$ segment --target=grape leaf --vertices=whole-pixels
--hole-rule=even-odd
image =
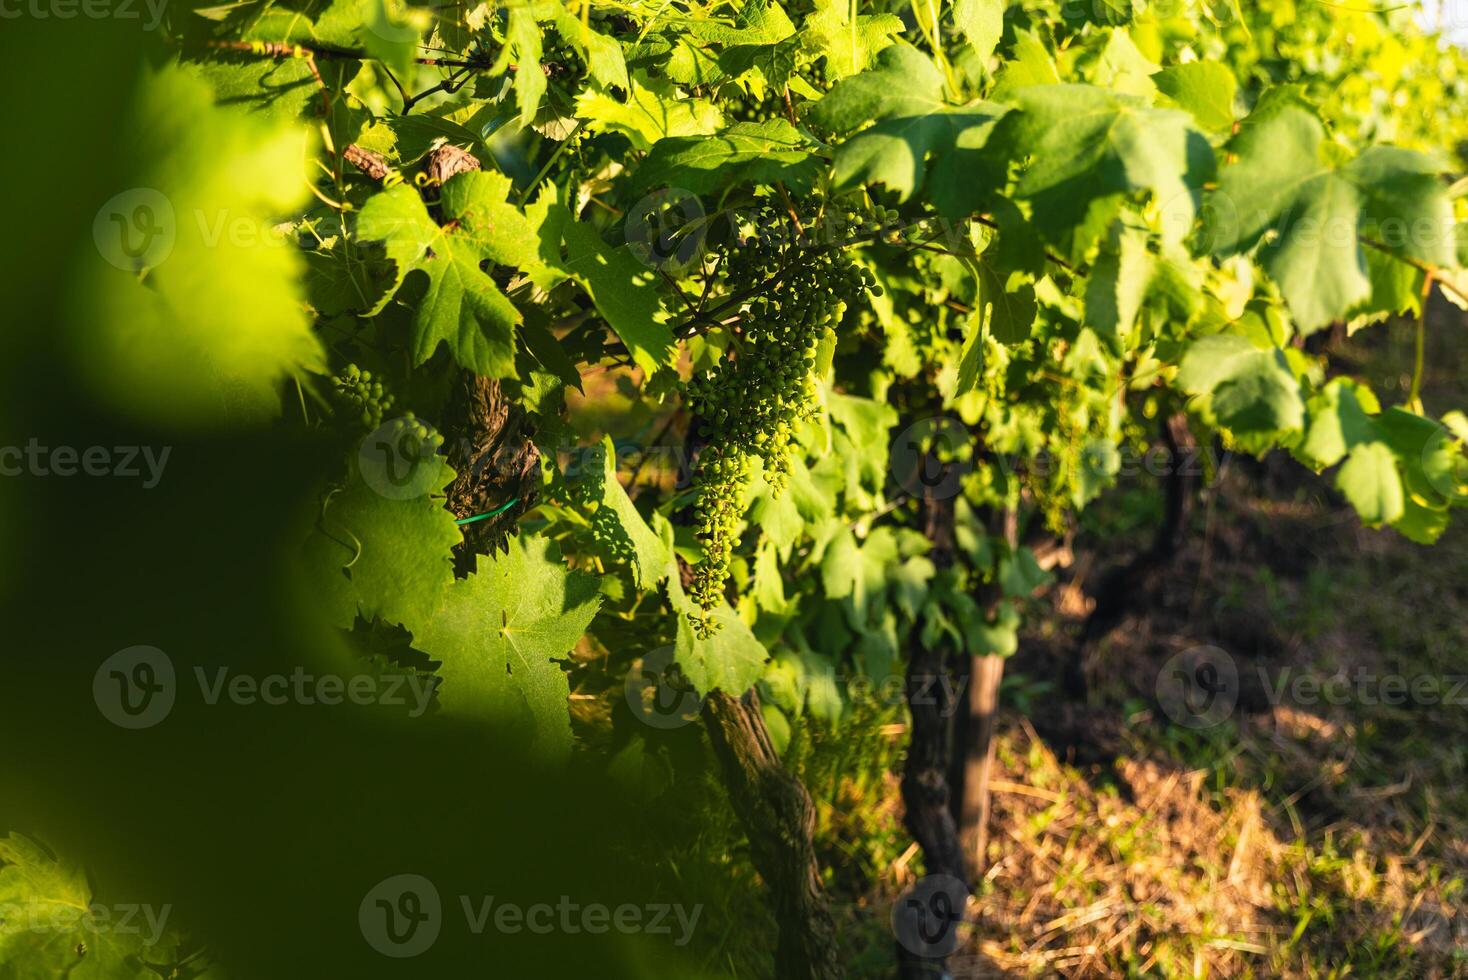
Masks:
[[[887,402],[846,395],[832,391],[827,394],[827,409],[833,422],[844,431],[857,451],[858,458],[847,460],[848,464],[854,467],[861,481],[878,488],[882,486],[888,474],[889,431],[898,422],[898,412]]]
[[[538,264],[539,238],[525,217],[505,202],[511,184],[504,175],[476,171],[456,175],[443,185],[441,203],[445,225],[436,224],[413,186],[401,184],[371,197],[357,218],[358,237],[366,241],[384,241],[388,257],[396,263],[398,288],[412,272],[424,272],[429,282],[414,311],[413,363],[425,363],[439,345],[446,343],[458,364],[490,378],[514,376],[515,328],[522,316],[479,264],[484,260],[531,266]]]
[[[867,68],[874,56],[892,44],[895,37],[903,32],[904,26],[900,17],[890,13],[852,16],[856,8],[844,0],[815,0],[815,8],[803,24],[802,37],[813,57],[825,56],[827,78],[840,79],[859,73]]]
[[[367,437],[362,453],[354,460],[346,487],[328,497],[318,525],[305,544],[305,565],[311,592],[331,623],[350,630],[356,616],[400,624],[411,630],[431,619],[453,577],[452,548],[463,539],[452,513],[430,494],[442,491],[453,479],[454,471],[435,453],[405,458],[385,428]],[[402,480],[388,481],[395,467],[402,467]],[[377,463],[379,450],[390,457]],[[363,464],[370,470],[364,478]]]
[[[1238,335],[1216,335],[1203,338],[1192,344],[1183,358],[1177,378],[1178,384],[1190,394],[1206,396],[1214,414],[1221,423],[1238,433],[1284,432],[1300,429],[1304,416],[1304,406],[1296,379],[1290,370],[1282,352],[1277,349],[1260,349]]]
[[[996,608],[992,619],[985,617],[976,604],[966,608],[961,607],[958,618],[967,652],[972,656],[991,656],[1010,657],[1017,651],[1020,615],[1012,603],[1001,603]]]
[[[155,980],[159,977],[184,975],[179,937],[167,924],[168,905],[159,912],[147,906],[148,919],[134,904],[126,926],[121,909],[96,901],[84,870],[71,861],[54,856],[42,844],[16,832],[0,837],[0,975],[9,980],[50,980],[59,976],[79,980]],[[188,976],[205,978],[216,975],[196,954],[190,957]]]
[[[547,89],[547,79],[541,67],[543,52],[543,38],[537,22],[535,5],[530,3],[516,3],[509,7],[505,55],[512,57],[517,69],[514,73],[514,87],[520,127],[528,127],[533,123]]]
[[[986,335],[1003,344],[1019,344],[1030,337],[1038,310],[1034,287],[1028,282],[1024,273],[1014,272],[1006,276],[985,263],[978,266],[980,288],[977,308],[969,318],[966,337],[960,352],[954,396],[960,396],[974,390],[981,372],[985,350],[984,339]]]
[[[308,60],[295,58],[259,58],[243,52],[209,50],[199,53],[191,50],[184,56],[184,65],[211,85],[220,103],[245,107],[282,122],[294,121],[305,115],[319,114],[323,107],[322,93]],[[297,10],[267,9],[239,33],[242,40],[306,45],[325,43],[351,48],[358,45],[362,17],[357,0],[340,0],[321,16],[319,24]],[[361,63],[350,61],[335,65],[323,63],[316,66],[325,79],[346,85]]]
[[[482,138],[475,132],[449,119],[423,114],[392,116],[375,123],[362,133],[359,144],[394,159],[403,166],[417,162],[438,146],[446,142],[471,150],[483,160],[489,160],[493,158]]]
[[[769,654],[734,610],[722,603],[706,613],[688,597],[683,587],[680,571],[673,560],[667,573],[666,592],[673,615],[678,618],[674,658],[685,678],[703,695],[719,689],[737,697],[758,680]],[[675,555],[672,524],[659,515],[653,523],[661,535],[668,554]],[[692,617],[706,616],[719,626],[709,638],[700,638],[692,623]]]
[[[762,630],[772,619],[782,625],[795,610],[791,600],[785,595],[784,582],[779,562],[778,546],[769,536],[765,535],[761,539],[756,552],[754,564],[753,589],[741,598],[741,606],[752,600],[757,611],[758,621],[756,626]]]
[[[1186,323],[1198,311],[1201,300],[1201,272],[1180,245],[1163,245],[1159,253],[1151,250],[1145,233],[1133,225],[1117,222],[1101,247],[1088,275],[1085,292],[1086,322],[1108,345],[1113,354],[1119,354],[1134,347],[1138,341],[1136,327],[1144,308],[1159,311],[1160,317]]]
[[[1067,21],[1079,24],[1089,23],[1104,27],[1113,27],[1130,23],[1135,16],[1135,7],[1132,0],[1093,0],[1089,3],[1067,4],[1061,8],[1061,15]]]
[[[1381,440],[1384,436],[1373,418],[1379,411],[1377,400],[1369,388],[1345,378],[1335,378],[1310,398],[1309,405],[1309,420],[1305,437],[1298,454],[1305,460],[1320,468],[1334,465],[1356,446]]]
[[[638,261],[627,246],[614,247],[604,242],[594,226],[575,220],[567,207],[559,202],[554,188],[547,188],[527,210],[528,221],[537,229],[540,241],[536,267],[531,273],[532,281],[545,290],[569,278],[577,282],[590,296],[597,309],[627,347],[637,365],[650,375],[672,363],[674,351],[672,332],[662,308],[662,297],[652,270]]]
[[[768,664],[759,684],[762,701],[788,715],[800,718],[808,710],[811,717],[823,722],[832,723],[839,721],[844,706],[834,666],[829,658],[803,646],[796,650],[783,652]]]
[[[727,48],[718,55],[716,62],[717,71],[712,75],[736,80],[748,74],[760,83],[767,92],[778,93],[790,82],[796,68],[802,44],[799,38],[791,37],[774,44],[740,45]]]
[[[1016,272],[1005,278],[987,264],[979,264],[980,293],[979,300],[980,308],[987,312],[989,328],[995,339],[1004,344],[1018,344],[1029,338],[1034,326],[1037,310],[1034,288]]]
[[[887,570],[888,587],[895,605],[910,618],[916,617],[929,590],[929,586],[937,571],[936,567],[930,559],[922,555],[914,555],[902,563],[889,566]]]
[[[1034,553],[1030,548],[1021,546],[1005,554],[1000,560],[997,578],[1005,596],[1020,598],[1028,597],[1037,589],[1052,582],[1054,577],[1051,573],[1041,568]]]
[[[1087,324],[1109,343],[1115,353],[1126,349],[1156,269],[1154,257],[1147,247],[1145,235],[1133,226],[1114,227],[1110,241],[1101,249],[1087,279],[1085,297]]]
[[[1281,291],[1301,331],[1308,334],[1341,317],[1370,298],[1372,286],[1358,236],[1369,235],[1392,254],[1436,265],[1454,265],[1452,207],[1434,160],[1416,152],[1389,146],[1373,146],[1342,167],[1326,161],[1328,140],[1318,117],[1294,104],[1286,104],[1269,110],[1261,120],[1251,116],[1229,147],[1238,160],[1220,170],[1217,190],[1210,196],[1204,235],[1214,254],[1223,257],[1260,246],[1260,257]]]
[[[1348,453],[1346,461],[1337,474],[1336,485],[1354,507],[1365,524],[1372,526],[1392,523],[1404,515],[1403,489],[1394,454],[1386,444],[1379,442],[1370,442],[1354,446]]]
[[[955,0],[952,7],[954,22],[969,42],[975,54],[981,59],[986,60],[992,56],[1002,36],[1004,11],[1006,6],[1005,0]]]
[[[1070,248],[1069,236],[1115,207],[1118,197],[1147,190],[1162,210],[1164,240],[1178,242],[1191,230],[1197,199],[1204,182],[1212,177],[1214,162],[1211,148],[1184,111],[1150,108],[1141,99],[1082,84],[1030,86],[1014,93],[1013,100],[1021,111],[1006,117],[1007,136],[1013,140],[1015,154],[1032,158],[1016,187],[1015,195],[1032,203],[1035,224],[1051,242]],[[1090,234],[1084,234],[1077,248],[1088,246]]]
[[[937,210],[956,220],[987,204],[991,190],[1003,184],[1004,164],[983,152],[1005,107],[979,102],[956,108],[945,104],[943,75],[927,56],[903,42],[884,49],[873,68],[838,83],[813,109],[814,120],[837,133],[848,133],[874,120],[876,124],[853,135],[836,149],[835,177],[838,188],[865,182],[885,185],[905,201],[925,185],[925,169],[931,161],[930,195]]]
[[[1234,100],[1237,84],[1234,74],[1227,66],[1213,61],[1199,61],[1167,67],[1151,76],[1158,90],[1180,108],[1189,112],[1202,129],[1211,131],[1228,130],[1234,122]]]
[[[690,36],[706,41],[727,45],[748,45],[771,44],[784,40],[795,33],[795,27],[781,5],[773,0],[766,2],[745,4],[736,10],[732,23],[725,23],[717,19],[690,20],[685,27]]]
[[[308,194],[301,163],[307,147],[303,132],[267,116],[216,106],[207,85],[180,68],[163,68],[144,83],[140,97],[123,127],[149,155],[129,163],[144,185],[116,196],[99,210],[94,230],[103,258],[86,264],[72,301],[72,331],[78,362],[96,389],[115,405],[150,419],[190,427],[239,421],[260,422],[278,414],[283,379],[324,368],[323,352],[311,331],[303,300],[304,259],[274,226],[279,216],[302,206]]]
[[[1461,506],[1465,500],[1462,491],[1462,455],[1454,440],[1461,437],[1461,433],[1454,433],[1443,424],[1395,405],[1374,417],[1384,441],[1396,455],[1411,499],[1435,504],[1453,504]],[[1455,421],[1451,412],[1444,422]]]
[[[579,486],[589,502],[597,505],[597,514],[592,520],[603,519],[602,530],[630,552],[632,570],[637,588],[644,591],[651,590],[667,571],[671,557],[659,535],[648,526],[623,488],[616,474],[616,451],[610,436],[606,436],[600,444],[586,448]],[[610,520],[598,516],[605,509],[611,516]]]
[[[415,646],[441,663],[439,699],[445,715],[484,720],[527,733],[533,749],[559,758],[569,752],[572,740],[568,706],[569,686],[562,664],[598,612],[601,600],[595,577],[567,569],[554,542],[539,536],[510,538],[507,553],[493,557],[479,556],[477,571],[451,585],[429,627],[415,632]]]
[[[740,76],[758,67],[764,85],[770,88],[782,87],[794,69],[800,43],[795,27],[782,7],[776,2],[745,3],[736,10],[732,25],[717,19],[694,19],[685,25],[687,36],[680,37],[667,69],[667,76],[683,84],[711,86]],[[723,49],[715,53],[706,44],[720,45]]]
[[[1017,29],[1011,55],[1003,64],[990,98],[997,102],[1005,101],[1018,91],[1033,85],[1059,84],[1060,78],[1054,60],[1042,41],[1028,30]]]
[[[330,247],[304,253],[309,273],[306,282],[309,303],[320,316],[332,317],[350,311],[364,312],[381,304],[396,281],[395,267],[374,247],[364,247],[349,239],[339,239],[330,243]]]
[[[562,268],[585,288],[599,311],[626,346],[636,364],[649,374],[671,364],[674,353],[672,332],[663,315],[661,294],[649,269],[638,261],[625,246],[613,247],[604,242],[594,227],[586,223],[570,221],[568,214],[562,230],[568,253]]]
[[[871,69],[837,83],[813,110],[814,117],[821,125],[838,132],[848,132],[872,120],[891,118],[918,117],[945,110],[947,105],[943,97],[944,77],[929,57],[907,43],[897,43],[885,50]]]
[[[851,528],[843,526],[832,541],[822,560],[821,570],[824,589],[829,598],[844,600],[849,626],[859,633],[871,628],[881,617],[887,606],[889,579],[900,566],[901,554],[898,541],[889,527],[878,527],[859,544]],[[908,574],[921,574],[921,569],[911,569]]]
[[[723,117],[719,109],[708,102],[680,94],[668,80],[650,78],[639,73],[632,78],[625,103],[604,92],[583,92],[576,100],[576,116],[587,121],[587,128],[591,133],[616,132],[626,136],[637,149],[647,151],[658,141],[667,137],[714,135],[722,125]]]
[[[1150,103],[1155,99],[1157,88],[1152,76],[1159,70],[1159,66],[1144,55],[1125,28],[1117,27],[1109,32],[1109,37],[1089,75],[1089,79],[1093,84],[1119,92],[1140,97]]]
[[[762,487],[751,514],[752,523],[761,528],[763,540],[771,543],[785,555],[807,525],[816,526],[833,517],[833,489],[828,480],[819,479],[807,466],[798,452],[790,460],[786,491],[775,498],[766,484]]]
[[[633,185],[635,192],[666,185],[697,194],[706,194],[726,185],[747,181],[765,184],[784,182],[787,187],[798,192],[810,190],[817,172],[817,162],[811,153],[811,142],[786,120],[775,119],[760,123],[738,123],[714,136],[670,137],[659,140],[634,174]]]

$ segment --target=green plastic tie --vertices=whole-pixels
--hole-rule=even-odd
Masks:
[[[459,519],[454,522],[458,525],[464,525],[476,522],[497,516],[505,512],[517,502],[519,498],[516,497],[492,511],[463,519]]]

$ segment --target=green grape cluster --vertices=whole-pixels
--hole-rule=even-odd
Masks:
[[[548,67],[548,74],[552,77],[559,77],[563,76],[578,77],[585,73],[585,65],[579,50],[558,33],[549,32],[543,37],[541,62]]]
[[[689,616],[699,637],[709,638],[721,625],[707,614],[721,601],[741,517],[743,493],[751,478],[752,455],[737,445],[709,445],[700,458],[698,478],[698,497],[695,509],[695,529],[705,553],[693,569],[689,590],[700,611]]]
[[[832,238],[840,239],[849,244],[880,238],[886,240],[908,233],[907,229],[920,234],[928,231],[927,222],[921,221],[906,226],[900,214],[896,209],[873,203],[861,203],[845,200],[828,208],[822,219]]]
[[[839,245],[755,238],[742,242],[725,263],[729,289],[739,291],[770,283],[769,289],[754,294],[741,317],[741,329],[731,349],[713,367],[690,380],[685,391],[692,410],[704,427],[708,443],[699,463],[696,531],[705,548],[705,557],[695,568],[690,592],[705,612],[720,601],[735,541],[743,492],[750,481],[752,460],[758,456],[773,494],[780,495],[788,481],[791,449],[798,424],[815,414],[816,382],[812,372],[819,340],[839,323],[848,304],[864,295],[875,283],[870,273],[851,264]],[[755,227],[770,227],[776,213],[769,211],[755,216]],[[712,629],[706,615],[697,621],[703,630]]]
[[[728,108],[728,114],[734,122],[743,122],[758,123],[787,117],[787,106],[782,91],[771,89],[761,98],[748,95],[731,103]]]
[[[392,434],[397,441],[398,451],[405,458],[413,459],[424,458],[438,453],[444,445],[444,436],[410,411],[392,421]]]
[[[361,369],[355,364],[348,364],[340,375],[333,377],[332,382],[340,417],[357,422],[369,430],[379,427],[384,417],[391,409],[394,401],[391,395],[385,393],[382,383],[374,380],[370,371]]]
[[[802,69],[803,75],[813,88],[823,91],[829,91],[834,85],[834,80],[829,78],[827,59],[823,57]]]

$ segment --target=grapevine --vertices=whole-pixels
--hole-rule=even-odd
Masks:
[[[15,151],[5,156],[14,328],[0,333],[10,436],[0,442],[0,573],[15,664],[0,680],[1,758],[15,826],[0,823],[0,921],[0,974],[7,976],[382,976],[404,957],[454,976],[484,973],[484,950],[580,976],[933,977],[983,964],[1014,975],[1452,975],[1454,853],[1460,759],[1372,777],[1351,819],[1349,781],[1387,758],[1366,745],[1330,784],[1248,786],[1259,751],[1217,753],[1223,738],[1257,740],[1239,689],[1256,651],[1350,674],[1356,607],[1418,599],[1372,646],[1426,676],[1455,648],[1468,449],[1460,348],[1468,288],[1468,55],[1398,4],[743,0],[715,4],[548,0],[492,6],[344,0],[262,0],[71,19],[41,0],[2,7]],[[1243,889],[1184,923],[1065,914],[1106,894],[1089,876],[1141,795],[1163,822],[1199,787],[1123,764],[1131,791],[1092,808],[1085,779],[1049,831],[1027,819],[1072,790],[1034,747],[1082,705],[1087,724],[1114,709],[1138,758],[1229,767],[1249,816],[1193,824],[1238,829],[1239,868],[1188,876]],[[516,881],[577,902],[657,897],[703,913],[684,943],[581,929],[574,942],[501,932],[499,911],[542,901]],[[1407,856],[1368,914],[1276,862],[1317,859],[1313,833]],[[1441,704],[1385,716],[1334,703],[1311,748],[1425,723],[1468,738]],[[1308,930],[1277,944],[1237,899],[1258,867],[1295,888]],[[179,905],[157,942],[50,920],[155,895]],[[196,889],[195,878],[237,885],[256,869],[312,870],[321,902],[273,909],[249,888]],[[1028,831],[1049,847],[1061,832],[1085,873],[1026,883]],[[137,801],[119,830],[80,804],[78,792]],[[419,689],[410,718],[380,712],[398,667]],[[1207,738],[1175,737],[1201,703],[1234,707]],[[151,858],[142,878],[106,847],[127,839]],[[1377,568],[1402,585],[1352,603]],[[1192,887],[1127,872],[1141,893]],[[481,935],[478,895],[494,891],[494,927]],[[1012,936],[992,903],[1030,910]],[[1170,701],[1165,687],[1192,677],[1206,689]],[[988,806],[999,769],[1014,799]],[[96,133],[129,134],[99,158]],[[1239,668],[1191,657],[1223,649]],[[201,877],[190,854],[223,861]]]

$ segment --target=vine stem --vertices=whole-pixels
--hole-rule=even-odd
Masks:
[[[400,115],[407,115],[416,104],[434,93],[442,91],[448,95],[460,89],[470,69],[462,68],[451,71],[448,77],[436,84],[410,97],[404,92],[404,101]]]
[[[367,51],[329,45],[314,45],[310,47],[289,42],[255,41],[243,41],[216,39],[197,41],[184,41],[173,39],[174,43],[267,58],[282,59],[335,60],[382,61]],[[473,72],[488,72],[496,69],[494,65],[484,57],[448,58],[419,56],[411,59],[413,63],[425,66],[458,69]],[[561,66],[557,63],[544,63],[539,66],[542,72],[549,77]],[[517,72],[520,66],[514,62],[504,66],[507,72]]]
[[[533,189],[543,180],[559,157],[571,144],[572,139],[581,129],[585,125],[585,120],[579,120],[573,128],[559,144],[541,169],[519,194],[519,204],[523,207]]]
[[[1457,286],[1445,276],[1441,268],[1432,264],[1398,254],[1382,243],[1364,236],[1359,236],[1360,243],[1390,256],[1424,273],[1428,278],[1428,282],[1424,284],[1424,297],[1434,281],[1444,290],[1453,294],[1463,301],[1468,303],[1468,293]]]
[[[1435,279],[1432,273],[1428,273],[1425,277],[1420,300],[1419,314],[1417,318],[1415,334],[1414,368],[1409,391],[1408,408],[1418,414],[1422,414],[1421,393],[1421,385],[1424,372],[1425,352],[1426,316],[1432,288]]]
[[[206,48],[279,59],[297,58],[319,60],[351,60],[374,61],[378,60],[365,51],[326,45],[315,45],[311,47],[286,42],[242,41],[212,39],[196,42]],[[488,65],[471,60],[424,57],[414,57],[414,63],[427,66],[474,69],[488,69]]]

